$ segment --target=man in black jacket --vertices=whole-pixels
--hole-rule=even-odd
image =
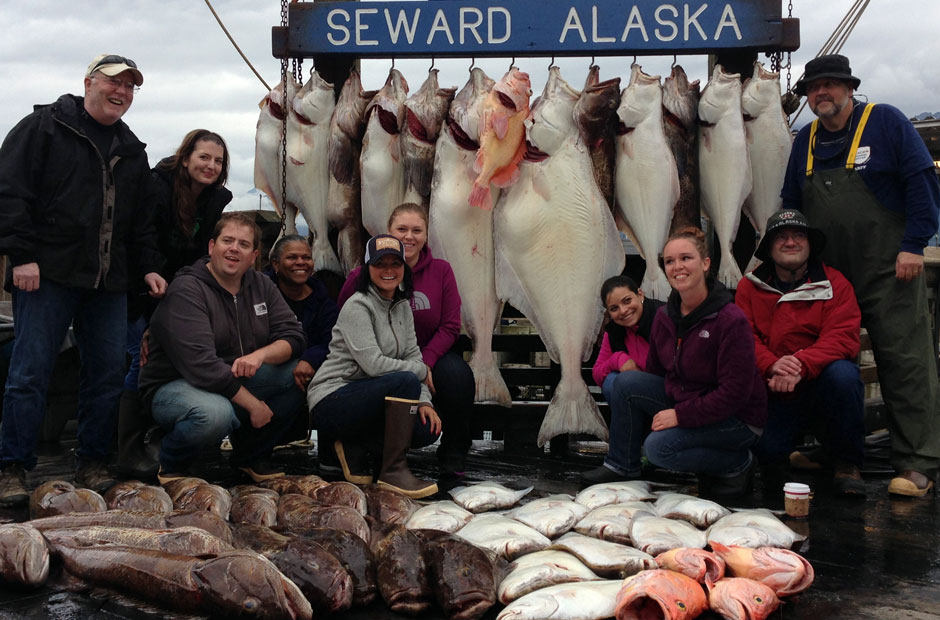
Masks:
[[[276,286],[268,277],[253,269],[262,233],[252,218],[243,212],[223,213],[209,242],[209,260],[201,259],[177,273],[151,319],[150,353],[141,371],[139,386],[144,402],[150,405],[153,419],[168,432],[161,443],[159,480],[162,484],[182,476],[200,448],[217,445],[228,434],[234,447],[230,462],[257,482],[284,474],[265,460],[304,408],[305,392],[294,383],[293,370],[306,345],[303,329]]]
[[[150,204],[150,170],[144,146],[122,120],[144,78],[133,60],[117,55],[99,55],[89,65],[84,78],[84,97],[63,94],[54,104],[39,106],[12,129],[0,148],[0,252],[8,256],[7,288],[12,287],[16,337],[3,402],[3,423],[0,430],[0,506],[26,503],[25,472],[36,465],[35,451],[55,359],[72,323],[82,361],[78,416],[77,483],[101,492],[115,482],[104,467],[114,431],[114,413],[122,384],[125,363],[126,293],[132,280],[142,276],[152,296],[163,296],[167,285],[158,272],[162,261],[156,247]]]

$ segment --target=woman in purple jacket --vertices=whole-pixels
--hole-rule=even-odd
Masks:
[[[447,261],[434,258],[427,244],[428,234],[428,215],[426,209],[416,203],[404,203],[394,209],[388,220],[388,233],[402,241],[405,249],[405,259],[413,274],[414,290],[411,301],[417,339],[423,359],[429,370],[429,387],[433,396],[432,402],[441,419],[443,433],[437,453],[440,475],[438,486],[442,491],[451,488],[463,477],[467,452],[471,446],[470,419],[475,390],[474,378],[471,370],[460,354],[452,350],[460,331],[460,311],[461,303],[453,271]],[[339,295],[338,302],[340,308],[355,291],[355,283],[360,267],[350,273]]]
[[[666,306],[658,311],[651,329],[645,372],[627,372],[628,383],[622,387],[623,405],[612,410],[610,447],[603,467],[610,472],[607,482],[641,477],[641,446],[651,464],[663,468],[700,474],[700,493],[727,498],[748,493],[755,461],[749,449],[756,443],[766,420],[766,392],[755,363],[753,335],[744,313],[734,304],[730,291],[709,276],[710,263],[702,231],[688,226],[670,236],[663,251],[664,270],[673,289]]]

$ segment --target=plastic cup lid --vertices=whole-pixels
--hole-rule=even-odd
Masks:
[[[784,492],[796,494],[810,494],[810,488],[807,484],[792,482],[790,482],[785,484],[783,488]]]

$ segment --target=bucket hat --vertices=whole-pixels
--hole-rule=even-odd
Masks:
[[[801,212],[790,209],[781,209],[772,215],[767,222],[765,233],[754,253],[757,258],[766,262],[772,260],[770,249],[777,231],[784,228],[796,228],[804,230],[807,234],[810,245],[810,258],[817,257],[826,245],[826,235],[819,229],[811,227],[805,216]]]
[[[860,79],[852,75],[849,59],[843,55],[833,54],[818,57],[806,63],[804,74],[797,82],[793,91],[800,96],[805,96],[808,83],[814,80],[822,78],[831,78],[843,81],[853,90],[857,89],[860,84]]]

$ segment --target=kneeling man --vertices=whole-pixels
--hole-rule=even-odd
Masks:
[[[179,271],[151,319],[150,353],[139,378],[143,401],[150,405],[154,421],[167,431],[160,448],[160,483],[182,477],[198,450],[205,446],[217,447],[222,438],[230,435],[233,445],[231,463],[257,482],[284,474],[265,461],[296,417],[304,412],[304,394],[295,384],[292,371],[305,347],[304,330],[272,281],[252,268],[259,251],[261,232],[251,215],[236,212],[223,214],[208,245],[209,257]]]
[[[769,394],[768,422],[756,451],[766,471],[785,469],[798,434],[811,424],[821,423],[824,430],[823,447],[835,465],[834,484],[837,493],[864,497],[865,489],[859,472],[864,458],[864,418],[863,386],[855,360],[859,351],[860,312],[851,284],[840,272],[822,263],[819,256],[826,242],[825,234],[810,225],[801,212],[785,209],[777,212],[768,219],[765,235],[754,254],[764,262],[740,281],[735,300],[746,314],[754,332],[757,364],[767,383]]]

